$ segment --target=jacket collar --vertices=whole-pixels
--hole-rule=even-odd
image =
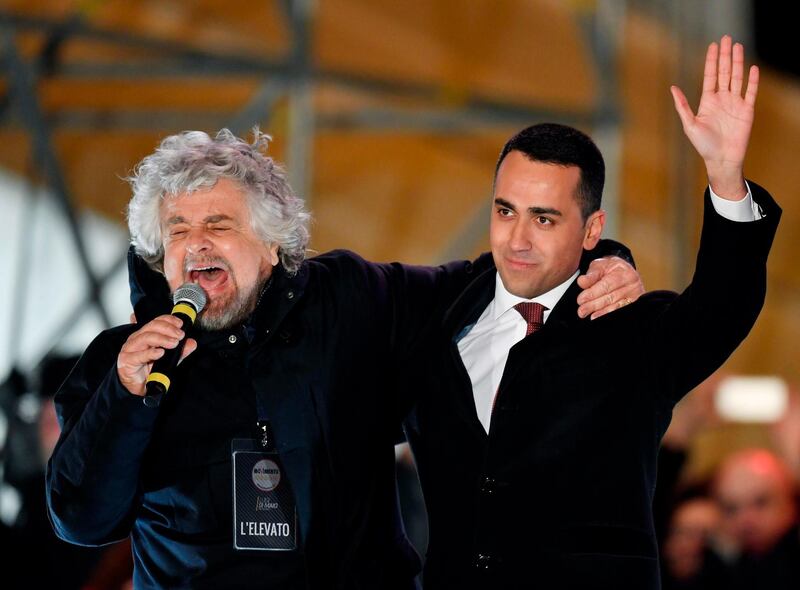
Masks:
[[[443,324],[444,331],[450,340],[456,339],[465,328],[474,324],[494,296],[494,290],[496,271],[495,265],[491,264],[489,268],[478,274],[474,280],[470,282],[446,312],[444,317]]]
[[[261,296],[255,310],[245,323],[255,331],[255,338],[270,337],[274,334],[275,329],[304,294],[308,281],[308,264],[304,262],[297,273],[290,276],[281,265],[275,267],[270,283]],[[151,269],[148,265],[134,250],[132,245],[128,252],[128,265],[131,303],[139,325],[145,323],[160,315],[171,313],[172,303],[168,285],[163,275]]]
[[[544,327],[550,326],[550,329],[558,328],[564,328],[583,320],[578,316],[577,311],[578,307],[577,298],[582,290],[575,279],[553,309]]]
[[[496,269],[492,264],[491,267],[480,274],[469,284],[445,314],[444,323],[445,332],[450,339],[457,339],[463,330],[475,323],[494,297],[495,293]],[[545,325],[545,329],[550,326],[552,330],[555,326],[564,327],[581,320],[577,314],[577,297],[582,290],[575,279],[570,285],[551,312]]]

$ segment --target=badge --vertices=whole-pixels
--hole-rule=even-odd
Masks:
[[[236,439],[232,445],[234,548],[238,550],[257,550],[290,551],[297,548],[297,516],[295,500],[288,480],[285,476],[278,453],[260,450],[256,440]]]

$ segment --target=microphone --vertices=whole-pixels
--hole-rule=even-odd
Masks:
[[[193,325],[197,316],[205,307],[207,300],[204,290],[198,285],[194,283],[186,283],[175,290],[173,297],[174,306],[170,314],[181,319],[184,337],[174,349],[165,349],[165,354],[154,362],[150,373],[146,380],[145,393],[143,400],[144,404],[149,407],[158,407],[163,396],[169,389],[171,381],[170,376],[177,365],[182,353],[185,344],[186,336]]]

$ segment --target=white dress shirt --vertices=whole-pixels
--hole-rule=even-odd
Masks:
[[[517,303],[528,301],[540,303],[546,307],[543,320],[545,324],[552,310],[578,275],[577,270],[571,277],[553,289],[532,299],[526,299],[514,295],[507,291],[499,275],[496,275],[495,296],[466,335],[457,343],[461,358],[470,377],[478,418],[488,433],[494,399],[502,377],[510,348],[526,336],[527,322],[514,307]],[[718,214],[732,221],[745,222],[761,219],[762,215],[759,207],[753,200],[748,185],[748,194],[739,201],[729,201],[718,196],[710,189],[712,204]]]

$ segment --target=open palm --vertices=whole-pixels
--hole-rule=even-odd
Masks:
[[[745,93],[742,97],[744,65],[744,51],[741,44],[732,45],[731,37],[725,35],[719,45],[713,43],[709,46],[706,56],[702,94],[697,114],[693,113],[683,92],[674,85],[671,89],[675,105],[687,137],[704,160],[710,176],[741,172],[753,123],[754,109],[758,88],[759,70],[754,65],[750,69]]]

